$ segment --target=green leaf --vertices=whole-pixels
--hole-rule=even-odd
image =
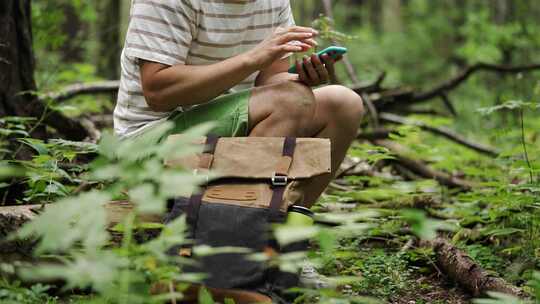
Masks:
[[[24,225],[15,236],[20,238],[41,237],[36,253],[58,251],[64,251],[74,245],[77,241],[81,241],[85,248],[97,249],[105,245],[109,236],[106,230],[106,212],[104,205],[112,198],[104,192],[92,191],[78,196],[67,198],[46,207],[44,212],[32,221]]]
[[[431,240],[437,237],[437,230],[453,230],[454,227],[443,221],[430,219],[426,217],[425,212],[418,210],[405,210],[401,212],[401,214],[406,222],[407,221],[411,226],[412,232],[420,238],[426,240]]]
[[[28,138],[24,138],[26,139],[19,139],[19,141],[31,147],[32,148],[41,155],[45,155],[49,153],[49,149],[48,149],[46,144],[41,140]]]
[[[316,226],[295,226],[281,225],[276,228],[274,234],[279,244],[283,246],[299,241],[310,239],[316,236],[319,232],[320,228]]]
[[[121,268],[126,266],[128,262],[125,258],[121,258],[109,251],[101,251],[96,253],[74,254],[72,259],[66,260],[61,264],[46,264],[24,268],[21,273],[23,278],[35,280],[65,280],[67,284],[66,288],[83,288],[91,287],[99,292],[103,292],[115,287],[114,283]]]
[[[227,247],[213,247],[205,245],[199,245],[201,246],[197,246],[193,247],[193,252],[194,250],[195,255],[203,257],[204,256],[208,256],[222,254],[234,254],[232,253],[241,254],[247,254],[252,252],[250,248],[234,247],[229,246]]]
[[[200,288],[199,294],[198,301],[199,304],[213,304],[215,303],[209,291],[205,288]]]
[[[26,171],[23,167],[15,166],[11,165],[3,164],[0,163],[0,179],[3,179],[13,177],[21,177],[25,175]]]
[[[145,213],[154,214],[162,214],[165,210],[165,199],[157,195],[155,189],[154,185],[146,183],[148,184],[143,184],[129,191],[129,196],[131,200],[135,203],[139,212],[145,214]]]

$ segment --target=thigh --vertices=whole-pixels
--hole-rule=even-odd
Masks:
[[[248,128],[248,103],[251,91],[247,90],[245,91],[223,95],[210,102],[197,106],[173,116],[169,119],[175,123],[173,133],[181,133],[192,127],[203,123],[212,122],[216,124],[210,133],[224,137],[247,136]]]
[[[272,114],[274,106],[273,100],[277,99],[277,89],[276,85],[265,86],[257,87],[253,88],[249,102],[249,130],[252,130],[255,126],[268,117]]]
[[[297,81],[286,81],[254,88],[249,103],[249,124],[250,130],[262,121],[269,117],[273,113],[277,113],[283,117],[293,113],[304,112],[309,115],[313,111],[315,100],[312,89],[298,82]]]

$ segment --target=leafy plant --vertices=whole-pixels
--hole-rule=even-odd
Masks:
[[[167,250],[173,246],[185,243],[184,233],[186,229],[185,218],[180,218],[161,228],[162,232],[157,238],[142,244],[135,242],[134,233],[146,224],[138,219],[138,215],[161,213],[165,210],[166,200],[193,191],[201,179],[179,169],[162,166],[164,158],[181,156],[198,150],[188,144],[196,137],[205,133],[211,126],[205,125],[188,132],[184,139],[175,142],[167,141],[156,145],[156,138],[162,138],[173,126],[168,123],[164,123],[139,138],[121,141],[110,134],[105,134],[97,149],[100,155],[91,165],[90,178],[105,184],[103,188],[63,199],[50,206],[39,216],[20,230],[17,235],[23,238],[40,237],[36,254],[58,254],[57,262],[53,264],[42,264],[36,267],[21,269],[25,278],[42,279],[61,279],[67,282],[66,288],[91,288],[96,291],[98,297],[111,303],[160,303],[167,299],[178,298],[180,294],[173,292],[163,295],[152,295],[151,284],[164,283],[175,286],[177,281],[196,280],[200,277],[181,273],[181,266],[184,262],[181,258],[167,255]],[[126,189],[135,208],[123,219],[120,230],[123,236],[120,248],[111,248],[105,206],[113,197],[123,197]]]

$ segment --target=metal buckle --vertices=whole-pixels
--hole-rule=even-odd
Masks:
[[[271,180],[273,186],[286,186],[288,182],[288,176],[282,175],[278,175],[274,172],[272,175]]]

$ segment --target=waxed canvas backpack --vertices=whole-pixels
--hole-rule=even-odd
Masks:
[[[235,247],[248,248],[252,253],[279,252],[283,250],[272,239],[271,224],[284,222],[290,206],[301,205],[303,201],[303,185],[312,178],[330,173],[330,141],[326,139],[304,138],[270,138],[244,137],[220,138],[209,135],[197,143],[205,145],[202,153],[178,159],[170,159],[165,162],[167,166],[180,166],[199,175],[204,175],[211,171],[218,174],[220,178],[210,181],[202,186],[199,192],[177,198],[170,205],[165,221],[169,221],[183,214],[186,215],[194,245],[207,245],[213,247]],[[206,273],[208,277],[203,281],[206,287],[218,289],[235,289],[257,291],[270,295],[276,290],[294,286],[296,277],[268,267],[265,263],[249,259],[250,254],[240,253],[228,253],[199,257],[192,252],[191,247],[184,247],[171,248],[171,253],[191,257],[197,262],[197,266],[190,266],[185,271]],[[171,135],[168,140],[177,139],[183,135]]]

